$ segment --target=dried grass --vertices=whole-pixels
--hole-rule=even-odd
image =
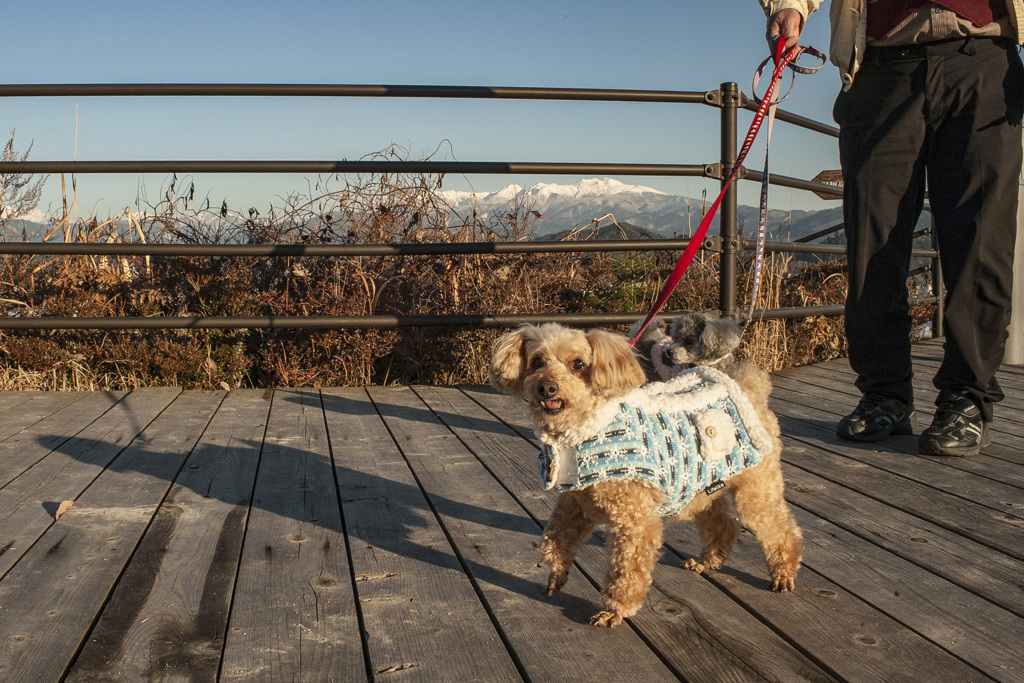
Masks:
[[[314,258],[84,257],[7,256],[0,258],[0,300],[11,315],[145,316],[447,314],[473,312],[493,314],[645,311],[652,305],[678,254],[633,253],[495,256]],[[57,390],[129,389],[161,385],[203,388],[485,383],[489,349],[500,330],[405,329],[381,331],[219,330],[0,332],[0,390],[38,389]],[[525,204],[482,220],[479,212],[459,217],[440,195],[444,176],[389,174],[364,177],[319,179],[307,195],[285,198],[283,207],[239,215],[194,198],[194,187],[175,178],[157,204],[107,220],[59,218],[51,226],[47,238],[71,242],[182,243],[347,243],[509,241],[526,239],[537,215]],[[740,352],[770,370],[832,357],[845,351],[840,319],[753,322]],[[792,275],[787,257],[769,257],[757,308],[841,302],[846,285],[836,266],[827,264]],[[718,257],[701,253],[669,301],[666,311],[717,308]],[[405,158],[405,150],[391,147],[376,157]]]

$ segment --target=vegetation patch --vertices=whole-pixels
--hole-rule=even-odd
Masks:
[[[641,253],[320,258],[126,257],[0,256],[0,297],[8,316],[348,316],[428,314],[542,314],[601,312],[647,312],[680,254]],[[503,330],[404,328],[392,330],[264,330],[0,331],[0,389],[89,390],[174,385],[189,389],[485,383],[491,343]],[[159,204],[108,220],[55,218],[45,239],[64,242],[186,244],[311,244],[454,243],[529,240],[536,215],[528,206],[511,206],[506,212],[460,215],[441,198],[442,175],[386,174],[346,179],[336,176],[316,182],[307,195],[290,197],[265,215],[252,208],[245,216],[195,200],[193,187],[174,180]],[[831,359],[846,353],[841,317],[754,322],[747,331],[740,353],[770,370]],[[757,308],[842,304],[846,288],[842,262],[825,261],[792,273],[787,257],[769,256]],[[718,255],[701,254],[666,305],[667,312],[718,307]],[[613,216],[562,237],[567,240],[592,240]],[[745,308],[750,289],[749,262],[741,262],[740,307]],[[933,315],[927,306],[914,308],[915,320],[923,324]],[[401,157],[402,149],[380,152],[379,158]],[[20,238],[4,229],[4,240]]]

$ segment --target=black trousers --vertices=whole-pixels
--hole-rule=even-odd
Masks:
[[[839,94],[832,113],[840,128],[839,149],[844,182],[844,214],[848,253],[849,292],[845,310],[850,364],[858,376],[856,385],[862,393],[875,393],[913,403],[907,286],[912,234],[922,210],[926,185],[941,256],[942,275],[947,289],[944,359],[934,379],[935,388],[966,391],[981,408],[985,421],[992,420],[992,405],[1004,396],[994,376],[1002,360],[1009,325],[1018,188],[1022,157],[1021,122],[1024,106],[1024,71],[1015,45],[1003,40],[968,39],[902,48],[870,48],[850,90]]]

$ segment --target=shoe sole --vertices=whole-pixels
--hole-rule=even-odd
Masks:
[[[957,447],[943,448],[933,444],[919,446],[919,453],[922,455],[939,456],[956,457],[971,457],[979,454],[982,447],[980,445],[969,447]]]
[[[986,429],[981,444],[975,446],[942,448],[936,444],[929,444],[919,443],[919,453],[922,455],[941,456],[956,457],[971,457],[979,454],[982,449],[991,445],[991,437]]]
[[[835,434],[840,438],[852,441],[861,442],[875,442],[883,440],[894,435],[913,435],[914,431],[914,425],[907,423],[898,423],[879,432],[871,434],[841,433],[838,429]]]

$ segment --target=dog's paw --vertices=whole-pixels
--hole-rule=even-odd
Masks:
[[[558,592],[563,587],[567,580],[568,576],[568,572],[560,572],[552,571],[548,578],[546,593],[550,596]]]
[[[791,592],[795,590],[795,578],[790,576],[774,577],[771,587],[772,591],[777,592]]]
[[[609,611],[601,611],[592,617],[590,621],[591,625],[602,627],[612,628],[621,624],[624,618],[618,613]]]
[[[681,565],[683,568],[702,574],[717,570],[721,567],[721,563],[703,562],[691,558],[684,561]]]

